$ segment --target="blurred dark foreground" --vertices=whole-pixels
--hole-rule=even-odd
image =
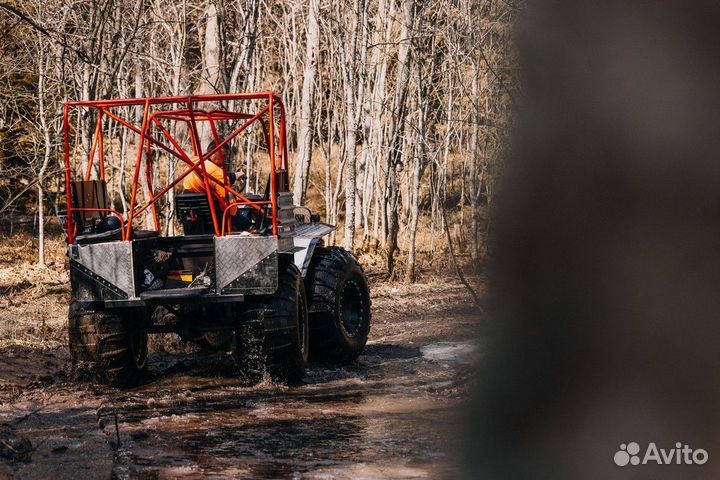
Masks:
[[[520,122],[498,213],[497,254],[493,268],[492,353],[484,362],[477,403],[467,430],[465,478],[494,479],[720,478],[720,121],[720,2],[565,1],[531,3],[520,37],[526,97],[520,106]],[[689,465],[670,450],[680,448],[703,449],[708,454],[704,465]],[[643,465],[650,444],[673,455],[661,465],[652,457]],[[625,455],[631,442],[638,444],[637,461]],[[618,466],[614,460],[640,463]]]

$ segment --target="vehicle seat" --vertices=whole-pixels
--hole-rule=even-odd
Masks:
[[[103,180],[91,180],[89,181],[74,181],[70,184],[71,192],[71,199],[73,208],[84,209],[106,209],[110,208],[110,203],[107,191],[107,183]],[[108,216],[108,212],[104,211],[75,211],[73,217],[74,224],[77,225],[77,234],[90,233],[95,233],[97,224],[104,218]]]
[[[212,220],[212,216],[205,193],[199,193],[182,193],[176,195],[176,211],[183,226],[184,235],[190,235],[215,234]],[[253,220],[255,213],[253,208],[249,205],[237,205],[237,217],[241,216],[246,218],[248,222],[237,222],[248,226],[246,227],[240,227],[234,222],[233,233],[239,233],[242,231],[257,227]],[[247,194],[244,196],[251,201],[260,201],[264,199],[263,195]],[[216,213],[218,214],[218,221],[222,216],[222,210],[217,200],[214,200]],[[272,221],[268,216],[265,216],[264,225],[271,225]]]
[[[177,215],[181,222],[183,227],[184,235],[193,235],[214,234],[215,232],[211,212],[206,193],[202,192],[181,193],[176,195],[175,199]],[[215,205],[215,211],[218,213],[222,211],[218,202],[214,199]]]
[[[77,233],[74,239],[74,244],[92,244],[122,240],[122,231],[120,219],[105,211],[75,211],[73,215],[74,221],[77,228]],[[92,180],[88,181],[75,181],[71,183],[72,202],[73,208],[104,209],[112,208],[107,191],[107,183],[103,180]],[[158,232],[151,230],[133,229],[132,240],[154,238],[158,236]],[[108,219],[116,219],[117,228],[108,228],[105,224]]]

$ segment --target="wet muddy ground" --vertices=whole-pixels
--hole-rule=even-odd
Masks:
[[[457,473],[458,432],[483,346],[479,332],[483,321],[461,286],[450,278],[445,280],[405,287],[379,283],[373,286],[373,324],[369,343],[357,362],[343,366],[310,365],[302,386],[290,388],[266,382],[253,387],[240,382],[231,356],[157,352],[150,356],[150,376],[142,386],[129,390],[114,390],[72,378],[67,351],[61,339],[45,348],[33,348],[17,342],[0,349],[0,478],[296,478],[319,479],[342,478],[454,478]],[[62,327],[49,321],[49,329]]]

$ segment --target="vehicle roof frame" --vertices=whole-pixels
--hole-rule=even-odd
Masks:
[[[101,211],[120,217],[122,228],[122,240],[132,240],[133,220],[150,207],[156,231],[160,230],[157,208],[157,202],[189,174],[194,171],[202,177],[207,195],[216,236],[222,236],[233,231],[227,212],[237,205],[246,205],[263,212],[270,205],[272,216],[272,235],[278,235],[277,202],[277,172],[289,170],[286,139],[285,110],[282,100],[272,92],[181,96],[71,102],[65,104],[63,118],[68,242],[72,243],[77,234],[73,213],[83,211]],[[73,206],[71,188],[72,177],[71,132],[70,113],[74,109],[87,109],[97,111],[97,118],[85,179],[90,180],[95,163],[96,152],[99,164],[98,176],[105,181],[105,159],[103,141],[103,120],[108,117],[139,136],[138,149],[133,178],[130,204],[127,218],[115,209],[81,208]],[[256,122],[261,124],[264,139],[268,148],[270,164],[270,184],[269,199],[253,201],[229,186],[225,172],[224,183],[209,175],[205,168],[205,161],[217,153],[223,154],[223,147]],[[152,185],[152,146],[184,162],[189,167],[180,176],[168,181],[168,185],[155,195]],[[199,104],[210,102],[218,103],[225,102],[234,104],[242,100],[267,101],[256,114],[225,109],[203,110]],[[192,158],[163,124],[162,120],[187,123],[193,152]],[[143,107],[142,124],[139,128],[110,109],[120,107]],[[216,146],[205,153],[201,147],[198,122],[208,122]],[[144,205],[138,205],[137,191],[144,158],[145,172],[150,198]],[[243,124],[221,140],[216,122],[246,120]],[[213,183],[222,185],[230,198],[220,198],[211,186]],[[154,124],[171,146],[166,145],[150,132]],[[152,107],[175,104],[181,107],[169,110],[159,110],[152,112]],[[222,212],[216,211],[214,200],[218,200]]]

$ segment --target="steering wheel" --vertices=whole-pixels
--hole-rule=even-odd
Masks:
[[[244,192],[247,187],[248,183],[248,179],[246,175],[243,181],[242,179],[242,182],[238,190],[237,189],[238,193],[240,193]],[[241,180],[239,177],[237,180]]]

